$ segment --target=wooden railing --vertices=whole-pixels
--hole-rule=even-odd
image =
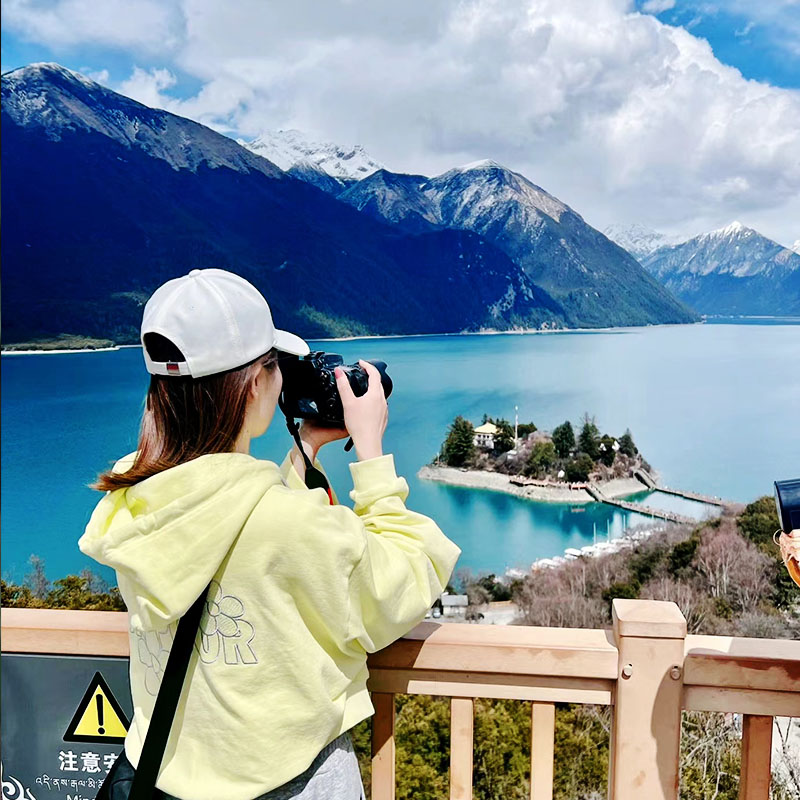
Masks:
[[[395,791],[394,694],[402,693],[451,697],[450,799],[465,800],[472,797],[473,704],[476,697],[531,700],[531,797],[536,800],[552,798],[555,702],[613,705],[608,797],[613,800],[677,800],[681,710],[735,712],[743,715],[742,761],[740,783],[740,800],[768,800],[773,716],[800,717],[800,641],[686,635],[686,622],[675,604],[657,601],[614,600],[612,631],[594,630],[422,623],[395,644],[369,657],[370,683],[375,711],[373,722],[372,800],[393,800]],[[118,613],[2,609],[2,651],[128,656],[127,616]]]

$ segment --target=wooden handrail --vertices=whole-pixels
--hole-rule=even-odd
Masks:
[[[118,612],[59,610],[54,609],[1,608],[0,613],[0,641],[2,652],[129,657],[129,628],[127,614]]]
[[[603,703],[614,707],[614,726],[610,755],[609,800],[639,796],[676,800],[680,709],[737,712],[744,714],[740,800],[767,800],[769,789],[769,760],[773,716],[800,716],[800,642],[732,637],[686,635],[685,622],[676,605],[659,601],[615,600],[613,631],[573,629],[423,623],[383,651],[369,655],[370,683],[376,713],[373,719],[373,799],[394,800],[394,694],[403,693],[431,694],[451,697],[453,740],[451,798],[471,797],[471,712],[476,697],[506,698],[532,701],[531,793],[534,800],[550,800],[552,793],[554,702]],[[124,613],[33,609],[2,609],[0,613],[2,652],[127,657],[129,653],[128,619]]]

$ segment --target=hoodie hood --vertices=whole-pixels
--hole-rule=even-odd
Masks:
[[[219,569],[248,518],[270,487],[283,482],[277,465],[239,452],[205,455],[157,474],[131,487],[108,492],[98,504],[78,545],[83,553],[116,570],[121,594],[128,608],[132,627],[142,630],[157,630],[180,618],[203,591]],[[133,461],[129,455],[114,468],[123,472]]]

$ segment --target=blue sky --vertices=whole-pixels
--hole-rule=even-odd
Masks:
[[[800,42],[796,37],[800,23],[800,3],[788,3],[754,0],[746,3],[704,2],[677,0],[672,7],[669,2],[656,2],[652,8],[671,7],[654,15],[666,24],[687,28],[693,35],[706,39],[719,60],[740,70],[745,77],[787,88],[800,88]],[[640,10],[648,6],[647,0],[637,0],[636,7]],[[795,21],[795,29],[787,25],[793,17]]]
[[[596,227],[637,222],[671,234],[691,235],[739,220],[788,245],[800,238],[800,0],[436,0],[325,0],[102,0],[4,0],[2,7],[2,70],[38,61],[56,61],[142,102],[187,116],[230,135],[252,138],[269,129],[298,128],[313,138],[363,146],[378,161],[397,171],[435,174],[460,164],[489,157],[521,172],[574,208]]]
[[[707,40],[719,60],[740,70],[745,77],[787,88],[800,88],[800,41],[794,36],[800,29],[800,2],[748,2],[736,3],[675,0],[674,5],[668,0],[636,0],[635,9],[648,14],[648,5],[654,10],[667,6],[665,10],[652,14],[666,24],[683,27],[696,36]],[[68,46],[52,46],[47,42],[22,35],[9,26],[3,25],[0,35],[3,71],[38,61],[56,61],[72,69],[99,72],[107,69],[112,83],[119,83],[129,76],[135,64],[146,67],[129,51],[117,48],[99,47],[86,42]],[[172,71],[179,79],[169,93],[179,98],[189,97],[199,90],[201,81],[173,67]],[[793,28],[785,23],[793,18],[797,27]]]

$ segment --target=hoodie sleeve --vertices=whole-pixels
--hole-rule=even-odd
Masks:
[[[350,575],[348,586],[350,610],[346,636],[347,646],[369,652],[380,650],[406,633],[422,619],[446,586],[461,550],[440,529],[431,518],[407,509],[405,503],[409,490],[406,480],[396,475],[393,454],[386,455],[349,464],[354,486],[350,494],[355,512],[364,528],[364,548]]]
[[[309,489],[302,478],[294,467],[291,457],[292,449],[291,447],[279,469],[282,477],[290,489]],[[328,476],[317,457],[313,462],[313,466],[320,470],[329,482],[333,504],[338,504],[338,499]]]

